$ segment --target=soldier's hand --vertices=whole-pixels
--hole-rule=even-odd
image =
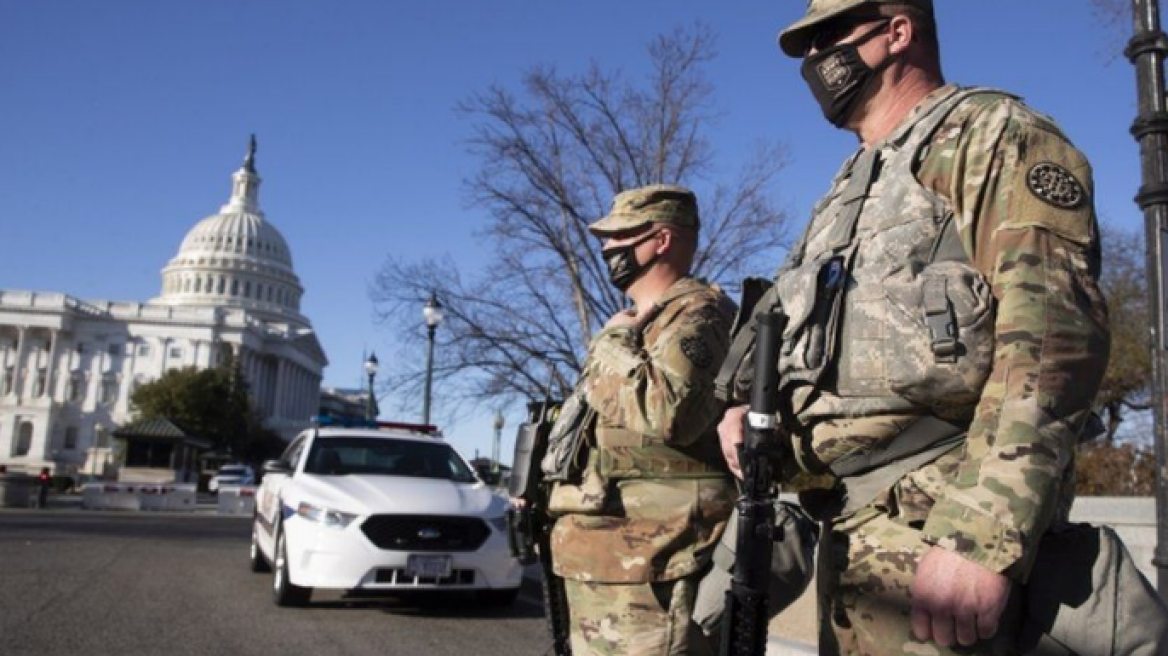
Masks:
[[[730,471],[737,477],[741,479],[743,475],[739,461],[739,448],[744,440],[744,420],[749,408],[746,404],[728,409],[725,413],[717,428],[723,455],[729,466]]]
[[[627,327],[631,327],[635,326],[638,319],[635,308],[630,308],[618,312],[611,317],[606,323],[604,328]]]
[[[1005,576],[974,563],[953,552],[940,547],[932,547],[919,562],[911,590],[912,602],[911,623],[913,635],[921,641],[933,640],[940,646],[948,648],[956,643],[965,646],[993,637],[997,632],[1000,617],[1006,606],[1011,588],[1010,581]]]

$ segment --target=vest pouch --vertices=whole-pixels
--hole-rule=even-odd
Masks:
[[[548,512],[553,516],[569,514],[599,515],[604,507],[607,495],[607,482],[599,470],[599,457],[595,448],[589,450],[587,462],[578,483],[574,484],[563,482],[554,485],[548,501]]]
[[[917,274],[905,269],[894,272],[883,281],[887,312],[884,344],[886,380],[892,392],[905,399],[929,407],[971,406],[978,401],[992,366],[994,343],[994,300],[988,283],[981,274],[967,264],[955,261],[941,261],[929,265]]]
[[[837,340],[835,334],[840,312],[843,287],[847,279],[846,255],[838,255],[803,264],[783,274],[775,285],[780,305],[788,320],[783,333],[778,366],[784,384],[791,382],[817,383],[827,365],[831,362]]]
[[[602,478],[611,481],[634,479],[668,479],[723,478],[728,475],[724,468],[711,465],[692,454],[666,444],[662,439],[650,437],[624,428],[599,426],[596,433],[599,450],[599,471]]]
[[[577,388],[561,407],[548,437],[548,446],[541,463],[545,481],[554,482],[564,481],[577,482],[583,466],[582,456],[587,453],[584,447],[587,436],[596,422],[597,413],[587,404],[584,398],[583,386],[579,384]]]

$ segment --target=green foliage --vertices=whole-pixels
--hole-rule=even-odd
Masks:
[[[265,428],[251,406],[247,391],[247,385],[238,367],[231,360],[218,367],[200,370],[193,367],[171,370],[156,381],[141,386],[134,391],[130,400],[137,418],[148,419],[160,417],[169,419],[193,436],[211,441],[216,450],[225,451],[240,459],[256,461],[279,454],[285,444],[277,434]]]
[[[1149,448],[1141,448],[1129,443],[1118,444],[1105,441],[1099,441],[1079,446],[1076,457],[1076,496],[1150,496],[1154,494],[1155,480],[1155,460],[1153,451]]]

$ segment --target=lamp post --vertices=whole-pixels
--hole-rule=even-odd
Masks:
[[[363,364],[368,377],[368,393],[366,407],[366,420],[371,423],[375,421],[376,417],[376,403],[374,393],[374,380],[379,368],[379,363],[375,353],[371,353]]]
[[[434,341],[436,329],[443,319],[443,309],[434,292],[423,307],[423,316],[428,330],[428,346],[425,378],[423,424],[430,425],[431,396],[433,365]]]
[[[492,454],[492,473],[498,474],[500,470],[500,464],[499,462],[500,454],[501,434],[505,421],[501,410],[497,410],[493,424],[495,432]]]
[[[1140,145],[1141,165],[1141,186],[1135,200],[1144,212],[1149,303],[1152,381],[1151,385],[1156,481],[1157,541],[1152,562],[1157,570],[1157,588],[1162,595],[1168,594],[1168,397],[1168,263],[1168,128],[1168,102],[1165,91],[1164,67],[1168,51],[1168,38],[1161,28],[1159,0],[1132,0],[1134,31],[1125,53],[1135,66],[1137,73],[1137,96],[1139,112],[1131,130]]]

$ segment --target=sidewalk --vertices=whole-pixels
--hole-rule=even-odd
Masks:
[[[799,599],[781,613],[770,623],[767,656],[800,656],[817,654],[817,613],[815,595],[815,583],[813,579],[807,589]]]

